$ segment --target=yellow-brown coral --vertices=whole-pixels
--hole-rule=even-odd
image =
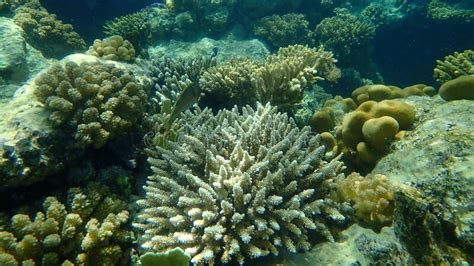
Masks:
[[[86,53],[101,58],[108,60],[123,61],[128,62],[132,61],[135,57],[135,50],[132,44],[128,40],[124,40],[121,36],[115,35],[101,40],[96,39],[93,44]]]

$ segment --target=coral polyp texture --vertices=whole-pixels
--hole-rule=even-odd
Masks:
[[[466,50],[462,52],[456,52],[452,55],[447,55],[443,61],[439,60],[436,61],[436,66],[434,70],[434,78],[439,84],[443,84],[443,83],[461,76],[470,75],[474,75],[474,50]]]
[[[51,111],[49,119],[55,126],[65,126],[74,136],[79,147],[89,147],[100,148],[110,139],[122,134],[134,126],[143,116],[147,96],[144,86],[128,71],[110,64],[103,63],[99,61],[76,63],[72,61],[68,61],[63,64],[59,63],[53,66],[35,80],[36,85],[35,94],[39,101],[44,104],[45,108]]]
[[[169,141],[166,148],[157,147],[151,150],[149,160],[154,174],[149,177],[145,186],[146,198],[137,202],[142,210],[133,226],[143,232],[140,245],[145,251],[164,252],[179,246],[192,256],[192,262],[197,265],[229,262],[236,259],[240,264],[246,260],[280,252],[285,249],[291,252],[310,249],[309,235],[313,233],[332,242],[333,238],[329,225],[342,224],[345,220],[341,206],[328,198],[333,178],[342,175],[343,164],[336,159],[327,162],[322,159],[325,149],[320,143],[320,135],[313,135],[308,127],[299,129],[293,120],[285,114],[279,113],[275,107],[258,104],[257,108],[243,107],[240,114],[237,108],[219,111],[216,116],[208,109],[186,112],[182,120],[183,126],[178,131],[176,141]]]

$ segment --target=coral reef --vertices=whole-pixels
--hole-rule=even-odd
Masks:
[[[199,81],[199,85],[202,89],[204,95],[201,99],[201,102],[208,103],[212,103],[212,107],[223,107],[232,108],[234,105],[243,106],[248,104],[253,105],[257,102],[257,90],[252,84],[252,77],[254,72],[262,65],[257,61],[250,59],[235,59],[228,62],[210,68],[203,73]]]
[[[448,101],[465,99],[470,100],[474,100],[474,76],[462,76],[446,82],[440,87],[439,94],[444,100]]]
[[[356,173],[351,173],[347,178],[342,180],[338,185],[339,195],[343,201],[349,202],[353,202],[353,206],[356,216],[364,222],[374,228],[379,229],[383,226],[386,226],[391,224],[393,220],[394,202],[394,195],[395,189],[386,176],[380,175],[372,175],[362,176]]]
[[[283,107],[296,103],[302,100],[305,91],[310,87],[318,80],[325,79],[331,81],[336,81],[340,76],[340,70],[335,66],[336,61],[333,57],[332,53],[325,50],[321,47],[318,49],[300,45],[295,45],[279,49],[276,54],[268,56],[264,65],[256,70],[252,78],[253,86],[255,87],[262,102],[268,102]]]
[[[312,40],[312,33],[309,28],[309,23],[303,14],[290,13],[281,16],[277,15],[262,18],[254,27],[254,34],[262,38],[269,43],[275,48],[283,47],[296,44],[311,44]]]
[[[108,36],[112,36],[116,35],[120,36],[124,39],[130,41],[134,47],[140,48],[143,43],[147,38],[145,29],[148,16],[147,11],[140,11],[138,12],[132,13],[124,16],[118,17],[112,20],[106,21],[103,27],[103,32]]]
[[[443,84],[443,83],[461,76],[470,75],[474,75],[474,50],[466,50],[460,53],[456,51],[453,55],[449,55],[445,57],[444,61],[438,60],[436,62],[436,66],[434,70],[434,78],[439,84]]]
[[[405,98],[411,96],[433,96],[436,94],[436,90],[432,87],[424,84],[418,84],[409,86],[402,89],[396,86],[376,84],[362,86],[356,89],[352,93],[352,97],[355,102],[359,105],[367,101],[375,101],[379,102],[384,100],[401,98]]]
[[[68,206],[63,205],[54,197],[45,198],[43,205],[44,211],[36,213],[33,220],[28,214],[17,214],[12,217],[10,223],[5,230],[0,232],[0,264],[5,265],[56,265],[116,265],[120,260],[129,260],[129,249],[132,243],[132,233],[127,227],[129,213],[125,210],[126,204],[108,191],[105,187],[92,184],[85,189],[73,188],[68,191]]]
[[[331,179],[339,175],[343,165],[336,159],[326,162],[321,159],[324,154],[324,146],[319,146],[319,136],[312,136],[308,127],[299,129],[290,118],[268,105],[259,105],[256,110],[245,106],[240,115],[237,109],[222,110],[215,116],[209,109],[186,112],[181,125],[177,125],[179,137],[169,143],[167,148],[154,147],[150,152],[150,161],[154,174],[149,177],[145,188],[146,198],[137,202],[142,210],[133,226],[145,233],[141,237],[142,249],[162,252],[179,246],[192,256],[192,262],[198,264],[220,262],[225,263],[235,259],[241,263],[245,260],[279,252],[285,248],[292,252],[310,249],[308,233],[315,233],[329,240],[334,240],[327,224],[340,225],[346,220],[339,210],[343,207],[326,197],[331,189]]]
[[[122,61],[129,62],[134,60],[135,56],[135,51],[134,47],[128,40],[124,40],[120,35],[116,35],[100,40],[96,39],[93,44],[86,53],[101,58],[108,60]]]
[[[87,147],[101,148],[107,141],[125,133],[137,123],[144,114],[147,94],[144,86],[127,71],[110,64],[99,62],[90,63],[85,61],[79,64],[69,60],[64,65],[57,63],[35,80],[36,85],[35,94],[38,98],[51,113],[48,119],[56,126],[65,126],[66,132],[71,132],[76,140],[79,147]]]
[[[22,27],[26,34],[26,39],[31,45],[39,50],[47,57],[51,57],[60,58],[70,53],[83,51],[87,48],[85,42],[78,33],[75,32],[72,25],[63,23],[62,21],[58,20],[54,14],[50,14],[47,10],[43,8],[38,0],[31,0],[16,9],[14,19],[15,23]]]

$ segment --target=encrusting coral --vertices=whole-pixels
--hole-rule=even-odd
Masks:
[[[45,198],[43,205],[44,211],[36,213],[33,220],[27,214],[17,214],[12,217],[10,223],[4,231],[0,231],[0,265],[115,265],[121,260],[128,260],[127,250],[132,246],[132,235],[127,226],[129,217],[129,213],[125,210],[126,204],[108,191],[105,187],[95,184],[91,184],[85,189],[73,188],[68,191],[68,206],[63,205],[54,197]]]
[[[310,87],[318,80],[325,79],[332,82],[336,81],[340,76],[340,71],[335,64],[337,60],[334,58],[332,53],[325,50],[321,47],[317,48],[310,48],[306,46],[298,45],[294,45],[283,48],[280,48],[276,54],[268,56],[264,65],[256,70],[252,78],[253,85],[256,89],[260,99],[264,103],[269,102],[275,105],[284,107],[298,102],[304,97],[304,91]]]
[[[176,141],[169,141],[167,148],[155,147],[150,150],[149,160],[154,174],[150,176],[145,186],[146,198],[137,202],[142,210],[133,226],[145,233],[141,236],[141,246],[145,251],[164,252],[179,246],[192,256],[191,262],[200,265],[207,263],[212,266],[219,261],[225,263],[235,259],[241,264],[245,260],[278,253],[285,248],[292,252],[310,249],[309,234],[314,233],[329,240],[334,240],[328,225],[342,225],[345,220],[343,207],[328,198],[333,178],[341,174],[343,166],[337,159],[327,162],[322,159],[325,149],[317,135],[312,135],[308,126],[300,130],[286,114],[278,113],[276,108],[269,105],[263,106],[259,104],[255,110],[250,107],[243,107],[241,115],[237,109],[222,110],[215,116],[210,109],[196,109],[194,113],[187,111],[180,122]]]
[[[44,104],[46,109],[51,110],[49,120],[56,126],[64,126],[73,134],[78,146],[83,148],[91,146],[95,148],[100,148],[109,140],[122,134],[134,126],[144,114],[147,94],[144,86],[128,71],[110,64],[98,62],[83,62],[79,64],[69,61],[64,64],[57,63],[35,80],[37,86],[34,92],[40,102]]]
[[[108,60],[122,61],[129,62],[134,60],[135,56],[135,48],[128,40],[124,40],[120,35],[116,35],[100,40],[96,39],[93,44],[86,53],[101,58]]]
[[[449,55],[445,57],[444,61],[438,60],[436,62],[436,66],[434,70],[434,78],[439,84],[443,84],[443,83],[461,76],[474,75],[474,50],[466,50],[462,52],[455,52],[453,55]]]
[[[281,16],[277,15],[268,16],[263,18],[255,25],[254,30],[255,35],[261,37],[270,43],[274,47],[278,48],[296,44],[311,44],[312,38],[312,34],[309,28],[309,23],[303,14],[290,13]]]
[[[26,33],[26,37],[30,44],[41,51],[46,57],[55,57],[59,58],[71,53],[83,51],[86,49],[86,43],[73,28],[71,24],[65,24],[61,21],[57,19],[55,15],[50,13],[44,8],[42,6],[38,0],[31,0],[26,3],[15,10],[14,20]]]
[[[377,174],[370,174],[365,177],[356,173],[352,173],[346,178],[338,182],[338,194],[342,201],[352,202],[356,216],[366,224],[378,229],[382,226],[390,225],[393,221],[394,203],[394,196],[395,188],[386,176]]]

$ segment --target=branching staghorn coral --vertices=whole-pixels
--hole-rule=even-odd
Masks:
[[[316,41],[318,41],[327,48],[332,50],[339,56],[349,55],[351,53],[367,45],[368,41],[374,37],[375,33],[375,26],[369,21],[353,15],[346,9],[339,8],[335,10],[336,16],[325,18],[316,26],[315,35]]]
[[[55,57],[59,58],[71,53],[84,51],[86,47],[85,41],[81,38],[79,34],[74,31],[72,25],[64,23],[56,18],[56,15],[50,13],[44,8],[42,6],[38,0],[32,0],[16,9],[14,20],[26,33],[26,37],[31,45],[40,50],[46,57]]]
[[[268,16],[263,18],[255,25],[254,30],[255,35],[261,37],[270,43],[274,47],[278,48],[294,44],[310,44],[312,40],[312,34],[309,28],[309,23],[303,14],[290,13],[281,16],[277,15]]]
[[[127,40],[131,42],[135,47],[139,48],[143,43],[146,39],[146,24],[148,15],[146,11],[139,11],[107,21],[105,23],[103,26],[103,32],[108,36],[118,35]]]
[[[327,162],[322,159],[325,149],[319,142],[319,136],[312,135],[308,126],[300,130],[293,120],[270,105],[263,106],[259,104],[255,110],[247,106],[239,113],[237,108],[219,111],[218,115],[213,115],[210,109],[186,111],[181,124],[176,124],[178,135],[175,141],[170,141],[167,148],[155,147],[150,150],[149,160],[154,174],[149,177],[145,188],[146,198],[137,202],[142,210],[133,226],[143,232],[141,248],[148,251],[163,252],[181,246],[192,258],[192,262],[198,265],[206,263],[212,265],[219,261],[226,263],[234,259],[241,263],[246,259],[256,258],[270,253],[277,254],[284,248],[292,252],[310,249],[308,234],[315,233],[329,240],[334,240],[327,224],[337,224],[346,220],[336,205],[326,197],[331,189],[332,178],[340,175],[343,165],[337,159]]]
[[[263,66],[256,70],[252,78],[253,85],[256,89],[261,101],[284,107],[300,101],[304,95],[304,91],[314,84],[317,80],[326,79],[330,81],[336,81],[340,76],[340,70],[335,66],[336,61],[331,52],[326,51],[323,47],[319,47],[318,49],[300,45],[294,45],[279,49],[275,55],[270,55]]]
[[[470,75],[474,75],[474,50],[466,50],[462,52],[456,52],[452,55],[449,55],[445,57],[444,61],[438,60],[436,62],[436,66],[434,70],[434,77],[438,84],[442,84],[446,82],[454,79],[461,76]]]
[[[213,104],[211,106],[227,107],[232,108],[233,105],[242,106],[249,104],[250,105],[254,105],[257,100],[257,90],[252,85],[251,79],[253,74],[262,64],[258,61],[247,58],[243,58],[241,59],[235,59],[211,68],[204,72],[199,80],[199,84],[203,91],[204,95],[201,99],[201,102]]]
[[[50,121],[56,126],[65,126],[66,132],[71,131],[77,142],[77,146],[84,148],[91,146],[95,148],[100,148],[109,140],[121,135],[134,126],[144,116],[147,95],[145,87],[128,71],[112,65],[99,62],[83,62],[79,65],[71,60],[63,65],[59,63],[55,65],[35,80],[36,85],[35,94],[40,102],[44,104],[46,109],[51,110]]]
[[[125,210],[126,204],[104,187],[96,184],[90,184],[86,189],[73,188],[68,191],[68,205],[66,206],[53,197],[46,198],[43,204],[44,211],[36,213],[33,220],[27,214],[17,214],[12,217],[10,223],[4,231],[0,231],[0,265],[65,265],[115,265],[121,260],[127,260],[128,256],[127,251],[132,245],[132,235],[128,227],[129,213]]]

